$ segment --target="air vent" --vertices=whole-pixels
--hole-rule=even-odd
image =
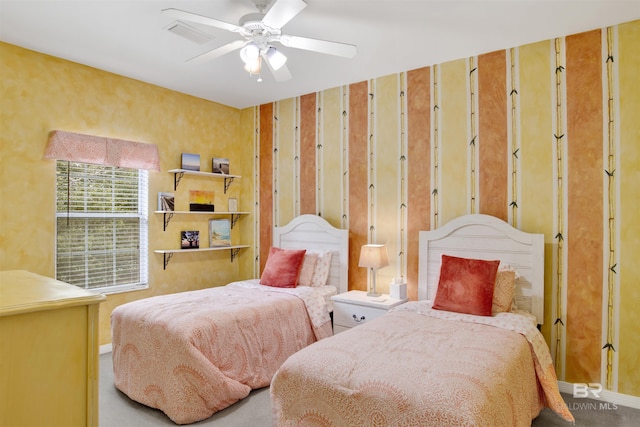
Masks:
[[[192,26],[186,24],[180,21],[176,21],[165,27],[169,32],[177,35],[187,39],[198,44],[203,44],[213,39],[214,36],[196,28]]]

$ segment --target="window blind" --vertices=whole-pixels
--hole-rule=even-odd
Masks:
[[[88,289],[99,289],[106,292],[146,286],[148,281],[148,171],[63,161],[57,161],[56,188],[56,279]]]

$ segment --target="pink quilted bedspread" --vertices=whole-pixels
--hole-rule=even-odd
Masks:
[[[135,401],[161,410],[176,423],[183,424],[199,421],[247,396],[251,390],[269,385],[275,372],[289,356],[319,339],[331,334],[331,326],[329,321],[322,325],[314,325],[303,300],[291,292],[274,288],[237,286],[231,284],[222,287],[155,297],[137,301],[117,307],[111,316],[114,378],[115,386]],[[303,292],[310,293],[312,289],[307,287]]]
[[[556,377],[546,345],[541,349],[537,338],[529,339],[538,332],[530,319],[509,313],[496,322],[504,325],[489,325],[475,322],[454,313],[452,318],[429,308],[416,303],[408,303],[380,318],[316,343],[290,357],[273,377],[271,392],[274,426],[529,426],[544,406],[548,406],[568,421],[574,421],[558,391]],[[516,330],[526,328],[525,336]]]

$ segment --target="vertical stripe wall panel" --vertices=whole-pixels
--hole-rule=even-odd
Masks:
[[[367,176],[368,162],[368,118],[369,114],[368,103],[369,94],[368,89],[368,82],[360,82],[349,86],[349,166],[348,170],[349,176],[349,244],[350,248],[349,261],[349,289],[358,290],[367,290],[367,272],[362,268],[358,267],[358,263],[361,245],[367,244],[368,228],[367,214],[368,210],[368,180]]]
[[[321,151],[321,164],[317,167],[321,168],[321,181],[318,186],[321,194],[318,209],[318,213],[336,227],[341,227],[342,207],[342,199],[345,191],[343,180],[344,171],[343,160],[343,153],[344,145],[342,128],[343,112],[341,87],[322,91],[322,102],[319,113],[320,133],[322,137],[319,142],[322,146],[317,150]]]
[[[300,197],[300,214],[312,214],[316,213],[316,139],[316,93],[300,96],[300,156],[299,160],[300,168],[300,181],[299,185]]]
[[[376,79],[374,95],[372,99],[374,103],[374,123],[370,140],[370,149],[374,159],[371,165],[370,178],[372,186],[370,193],[370,205],[373,212],[370,216],[370,224],[369,243],[376,243],[385,244],[389,259],[389,266],[379,269],[377,276],[377,291],[388,293],[388,286],[392,278],[400,275],[402,270],[398,235],[398,225],[400,221],[400,211],[401,195],[399,189],[400,153],[400,134],[399,121],[400,97],[398,81],[401,75],[394,74],[389,76]]]
[[[549,70],[551,66],[549,53],[550,41],[520,46],[518,54],[518,65],[520,85],[518,91],[520,106],[520,149],[517,155],[520,162],[521,193],[517,199],[521,221],[520,227],[523,231],[545,233],[545,322],[541,329],[549,340],[553,318],[551,300],[553,278],[552,260],[553,246],[553,179],[552,166],[553,148],[551,136],[552,131],[551,114],[552,105],[551,96],[551,81],[549,77]]]
[[[506,221],[508,220],[508,158],[510,154],[508,148],[506,69],[506,51],[498,51],[479,56],[477,60],[479,128],[479,188],[480,192],[479,205],[479,213],[492,215]]]
[[[613,320],[619,319],[619,346],[616,350],[618,354],[618,392],[640,397],[640,340],[639,336],[640,312],[638,305],[640,298],[640,237],[640,178],[640,80],[638,76],[640,72],[640,20],[632,23],[623,24],[618,27],[619,48],[617,61],[619,69],[619,131],[620,135],[619,156],[619,169],[616,173],[620,188],[619,193],[619,229],[620,241],[619,245],[620,261],[616,269],[619,280],[619,299],[616,304]]]
[[[296,215],[296,209],[299,204],[298,184],[301,180],[298,175],[297,146],[297,131],[298,127],[297,106],[298,98],[291,98],[274,103],[274,145],[274,170],[277,195],[274,195],[278,200],[274,223],[279,226],[289,223]]]
[[[572,382],[596,382],[600,380],[602,280],[602,238],[603,224],[602,185],[605,166],[602,158],[603,148],[602,110],[601,35],[599,30],[566,37],[566,59],[567,113],[566,144],[567,172],[566,181],[568,198],[566,206],[567,220],[565,240],[567,247],[567,257],[566,380]]]
[[[260,216],[260,233],[259,237],[260,245],[260,273],[262,272],[272,243],[273,211],[274,208],[273,203],[273,104],[265,104],[260,107],[260,124],[259,128],[260,140],[260,157],[259,162],[260,172],[260,198],[257,210]]]
[[[407,99],[408,143],[408,177],[407,250],[407,287],[408,297],[412,300],[417,300],[418,294],[418,260],[419,244],[418,240],[419,230],[430,230],[430,208],[431,192],[430,179],[431,173],[430,140],[431,132],[430,73],[430,68],[422,68],[407,72],[407,86],[406,95]]]
[[[461,215],[469,213],[468,198],[469,187],[468,160],[466,154],[468,150],[468,100],[467,69],[465,60],[458,60],[441,64],[440,69],[440,81],[439,88],[441,101],[438,105],[440,118],[440,137],[438,141],[441,161],[440,168],[440,181],[438,186],[439,204],[439,222],[440,226]]]

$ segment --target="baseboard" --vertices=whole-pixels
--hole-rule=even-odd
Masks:
[[[629,395],[624,394],[607,390],[603,390],[599,393],[600,399],[607,402],[637,409],[640,409],[640,397]],[[562,381],[558,381],[558,384],[560,392],[569,394],[573,396],[573,383],[566,382]]]
[[[99,348],[99,354],[103,354],[112,352],[112,345],[110,342],[109,344],[101,345]]]

